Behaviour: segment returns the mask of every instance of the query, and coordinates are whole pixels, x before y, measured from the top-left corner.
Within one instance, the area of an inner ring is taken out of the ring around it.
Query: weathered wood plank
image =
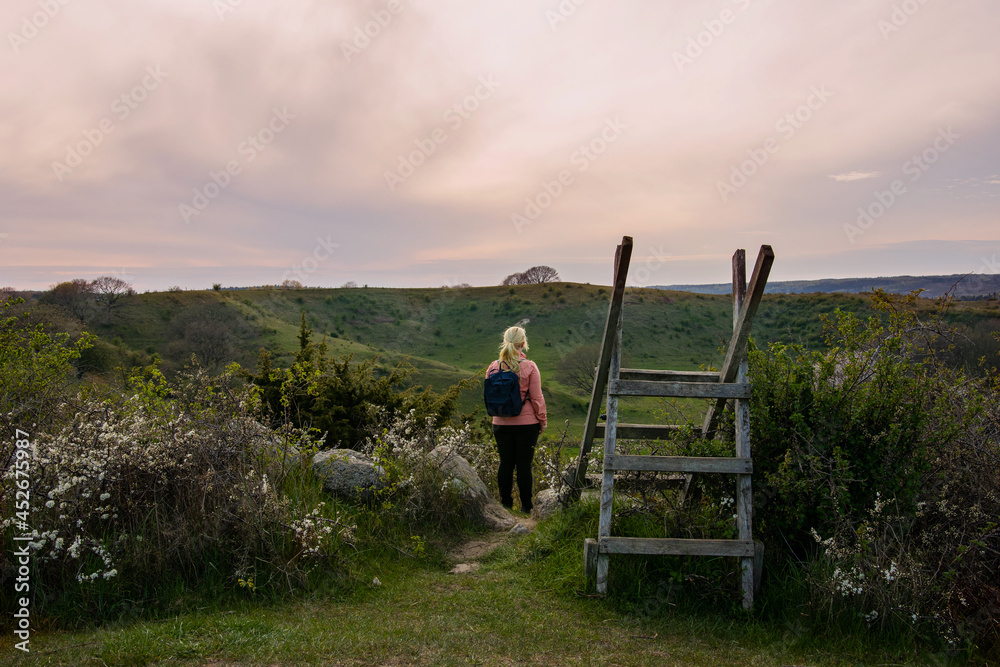
[[[746,347],[755,314],[757,310],[764,291],[769,273],[774,260],[774,253],[769,245],[762,245],[744,298],[740,299],[741,306],[737,315],[734,308],[734,329],[733,336],[728,345],[725,359],[719,374],[719,381],[723,383],[733,382],[736,378],[740,361],[745,358]],[[714,434],[720,413],[726,403],[720,400],[710,407],[705,417],[702,430],[705,437],[711,438]],[[737,283],[743,284],[745,273],[745,252],[737,251],[733,258],[734,302],[739,296],[737,292]]]
[[[609,392],[618,396],[641,396],[664,397],[697,398],[750,398],[750,384],[691,382],[661,382],[617,380],[609,382]]]
[[[752,460],[742,458],[714,457],[651,456],[633,455],[616,455],[605,457],[604,467],[614,470],[722,474],[737,474],[745,476],[752,472]]]
[[[610,362],[616,330],[620,330],[620,317],[624,299],[624,292],[633,245],[633,239],[629,236],[623,236],[622,243],[616,248],[614,272],[614,283],[602,340],[601,352],[583,431],[577,464],[566,480],[571,489],[578,493],[582,481],[585,477],[588,461],[588,456],[592,449],[595,429],[602,406],[602,401],[608,382]]]
[[[584,553],[585,589],[588,593],[596,589],[597,566],[598,558],[598,545],[596,540],[591,538],[584,539]]]
[[[754,555],[754,541],[730,540],[703,540],[666,538],[660,539],[654,538],[603,537],[598,540],[600,554],[669,555],[748,557],[752,560]]]
[[[673,433],[683,428],[678,425],[650,425],[627,423],[621,423],[617,425],[617,439],[666,439]],[[605,424],[597,424],[595,428],[595,438],[601,438],[605,436]]]
[[[609,537],[612,518],[614,471],[605,466],[603,472],[599,521],[598,539]],[[607,420],[605,425],[604,454],[604,461],[615,455],[615,450],[618,407],[618,397],[609,391],[607,399]],[[619,309],[612,340],[612,351],[608,370],[610,383],[618,382],[621,360],[623,310]],[[608,556],[599,552],[597,562],[596,590],[598,594],[605,595],[607,588]]]
[[[753,540],[752,525],[752,486],[750,473],[737,476],[736,508],[738,536],[740,540]],[[750,420],[749,400],[738,399],[734,401],[735,425],[735,448],[737,457],[751,459],[750,436]],[[734,258],[733,277],[734,335],[738,328],[741,317],[748,304],[746,298],[747,286],[744,254],[739,253]],[[743,596],[743,607],[748,610],[752,608],[756,587],[755,582],[756,566],[754,557],[744,557],[741,564],[741,585]],[[748,361],[744,353],[739,361],[735,380],[739,382],[746,382],[748,374]],[[758,551],[755,544],[755,556]]]
[[[629,380],[667,381],[682,382],[719,382],[719,372],[692,371],[654,370],[632,369],[621,369],[620,379]]]

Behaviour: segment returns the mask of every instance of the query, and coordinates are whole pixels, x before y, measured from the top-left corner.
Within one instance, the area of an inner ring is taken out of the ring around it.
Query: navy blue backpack
[[[522,410],[523,402],[521,396],[519,374],[511,369],[503,370],[504,363],[500,362],[499,368],[491,373],[488,373],[484,381],[484,400],[488,415],[492,416],[509,417],[518,416]]]

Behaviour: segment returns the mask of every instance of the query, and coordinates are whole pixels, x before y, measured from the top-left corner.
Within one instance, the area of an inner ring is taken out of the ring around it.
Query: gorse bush
[[[390,413],[414,411],[421,421],[431,416],[437,426],[443,426],[456,416],[456,401],[459,394],[471,381],[457,384],[440,395],[429,388],[421,389],[402,387],[413,369],[404,363],[388,369],[381,367],[377,356],[357,363],[350,356],[340,359],[328,358],[326,342],[316,343],[311,342],[312,330],[307,328],[303,312],[299,335],[300,348],[291,367],[283,369],[273,367],[270,354],[262,350],[256,373],[247,373],[245,377],[261,389],[261,394],[275,424],[289,422],[300,428],[313,430],[322,435],[322,446],[326,448],[339,447],[361,449],[368,434],[380,426],[374,408],[386,408]]]

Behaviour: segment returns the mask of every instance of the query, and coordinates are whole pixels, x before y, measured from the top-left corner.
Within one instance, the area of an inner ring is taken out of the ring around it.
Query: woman
[[[530,512],[532,508],[532,463],[535,447],[539,434],[545,430],[547,423],[546,407],[541,388],[540,374],[537,365],[525,357],[528,347],[524,328],[513,326],[504,332],[499,359],[492,362],[486,371],[487,375],[499,369],[502,361],[504,370],[510,369],[518,373],[523,406],[519,415],[514,417],[493,417],[493,431],[499,452],[500,462],[497,479],[502,504],[510,510],[513,506],[512,490],[514,469],[517,469],[517,479],[522,512]]]

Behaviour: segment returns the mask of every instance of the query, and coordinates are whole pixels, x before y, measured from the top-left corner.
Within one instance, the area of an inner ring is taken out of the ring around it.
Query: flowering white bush
[[[256,579],[255,589],[280,576],[283,583],[306,575],[297,562],[334,556],[340,544],[353,542],[353,527],[338,515],[328,518],[323,504],[308,508],[292,502],[281,490],[287,473],[308,459],[297,452],[312,448],[311,437],[298,431],[279,434],[261,425],[255,418],[259,402],[252,386],[236,387],[231,372],[215,379],[198,370],[171,388],[157,372],[133,378],[131,388],[123,397],[107,400],[82,398],[78,412],[56,432],[37,434],[31,469],[33,508],[31,549],[38,573],[37,585],[56,597],[67,593],[67,581],[87,586],[114,580],[114,588],[104,592],[109,597],[135,595],[151,582],[186,571],[195,573],[208,566]],[[12,501],[13,468],[2,472],[4,484],[0,502],[6,506]],[[12,512],[5,512],[0,531],[8,530],[14,521]]]
[[[384,425],[365,442],[365,452],[387,472],[388,483],[378,494],[383,509],[397,508],[406,518],[426,525],[453,526],[475,516],[474,509],[467,501],[468,489],[463,481],[445,473],[439,461],[431,457],[431,451],[440,446],[447,447],[467,461],[487,487],[496,495],[496,472],[499,461],[495,446],[492,442],[475,437],[472,427],[468,425],[456,429],[450,426],[436,427],[432,417],[419,422],[413,409],[406,413],[397,413],[391,417],[383,410],[376,420]]]

